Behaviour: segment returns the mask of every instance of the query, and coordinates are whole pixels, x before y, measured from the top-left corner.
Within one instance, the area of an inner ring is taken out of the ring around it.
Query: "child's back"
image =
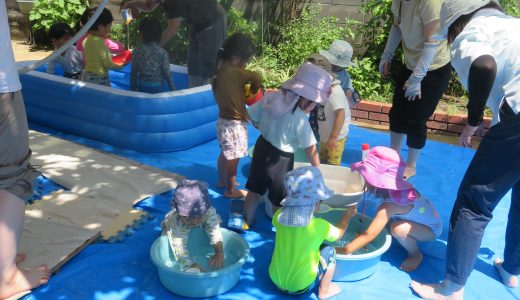
[[[160,40],[162,31],[160,23],[156,20],[152,18],[146,18],[141,21],[140,26],[141,37],[144,43],[135,49],[132,56],[131,80],[130,85],[131,90],[137,90],[142,92],[155,93],[162,92],[162,85],[163,79],[167,81],[170,90],[174,90],[175,87],[171,76],[169,58],[167,52],[157,44]]]
[[[320,259],[320,247],[325,240],[334,241],[339,237],[339,230],[324,219],[313,217],[308,225],[304,227],[291,227],[282,225],[278,220],[281,210],[278,210],[273,217],[272,223],[276,230],[275,245],[273,255],[269,269],[269,274],[273,282],[277,286],[288,291],[299,291],[309,286],[315,279]]]
[[[281,202],[282,208],[275,213],[272,223],[276,229],[275,246],[271,263],[269,269],[269,275],[274,284],[283,292],[290,295],[297,295],[306,293],[319,284],[318,298],[322,299],[331,297],[341,292],[338,285],[330,283],[335,269],[335,251],[333,247],[321,244],[325,241],[334,242],[342,237],[355,210],[354,206],[345,210],[337,227],[332,225],[323,219],[313,217],[314,212],[319,209],[319,203],[330,198],[335,193],[326,187],[323,176],[317,167],[310,166],[295,169],[287,173],[283,180],[288,196]]]
[[[215,99],[219,109],[219,117],[217,121],[217,137],[221,151],[218,160],[218,179],[217,186],[226,188],[224,196],[230,198],[242,198],[248,193],[244,190],[235,189],[237,168],[239,159],[248,155],[248,131],[247,127],[248,115],[245,108],[246,100],[246,84],[250,84],[251,90],[256,91],[260,89],[261,79],[258,74],[244,69],[254,54],[254,46],[251,40],[247,35],[240,33],[235,33],[226,40],[218,53],[218,67],[212,85]]]
[[[248,117],[245,105],[245,86],[247,83],[251,83],[251,91],[257,91],[261,86],[261,78],[257,73],[235,66],[234,66],[227,62],[222,62],[221,67],[217,70],[213,84],[213,89],[216,101],[219,108],[219,117],[228,120],[238,120],[247,121]]]

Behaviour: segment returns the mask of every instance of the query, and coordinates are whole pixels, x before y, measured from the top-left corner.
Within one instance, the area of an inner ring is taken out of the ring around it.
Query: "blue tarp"
[[[169,207],[172,191],[143,200],[138,206],[156,217],[135,231],[121,243],[99,243],[90,245],[65,265],[54,275],[46,286],[37,289],[26,299],[181,299],[164,288],[159,281],[156,270],[149,257],[149,249],[152,243],[160,234],[159,224]],[[435,203],[444,221],[444,231],[440,240],[421,245],[426,255],[422,264],[414,273],[401,272],[398,267],[407,254],[397,243],[393,243],[389,251],[383,255],[378,271],[370,278],[352,283],[340,283],[343,293],[336,299],[417,299],[408,286],[411,279],[423,282],[434,282],[442,279],[444,271],[445,244],[449,218],[459,183],[475,151],[429,140],[418,163],[418,175],[411,179],[416,188]],[[54,135],[192,178],[204,180],[210,184],[212,202],[226,225],[228,212],[228,200],[222,196],[224,190],[216,188],[216,161],[220,148],[215,140],[188,150],[169,153],[142,153],[116,148],[97,142],[57,132],[33,125],[33,129],[50,133]],[[494,211],[494,219],[487,228],[478,259],[465,290],[465,299],[520,299],[520,289],[508,289],[501,282],[492,265],[493,257],[503,255],[505,229],[511,197],[508,193]],[[231,291],[214,298],[221,299],[280,299],[284,298],[271,283],[267,273],[274,242],[274,233],[261,205],[257,213],[258,220],[256,225],[244,235],[251,249],[251,256],[242,269],[241,280]],[[389,134],[351,126],[350,134],[342,163],[346,165],[361,159],[361,143],[368,143],[372,146],[389,144]],[[239,163],[238,180],[244,186],[249,170],[250,158],[244,158]],[[253,145],[258,135],[255,129],[250,128],[249,144]],[[317,299],[313,293],[309,298]],[[407,157],[405,149],[402,156]]]

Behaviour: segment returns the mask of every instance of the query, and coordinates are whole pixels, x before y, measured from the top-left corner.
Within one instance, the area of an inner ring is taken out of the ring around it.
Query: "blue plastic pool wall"
[[[211,88],[188,89],[177,93],[155,94],[130,93],[103,88],[89,84],[72,84],[61,78],[35,71],[20,76],[27,113],[29,121],[62,131],[104,142],[117,147],[143,152],[164,152],[184,150],[216,138],[216,123],[218,116],[218,108],[214,100]],[[115,85],[122,87],[128,75],[129,66],[120,72],[111,72]],[[173,74],[177,87],[187,86],[187,74]],[[44,66],[39,71],[45,71]]]
[[[130,80],[131,64],[130,64],[121,69],[117,70],[110,70],[109,75],[111,83],[111,87],[116,89],[125,90],[130,90]],[[177,90],[186,89],[189,87],[188,75],[183,73],[176,73],[172,72],[172,78],[174,83]],[[55,75],[59,76],[63,76],[64,72],[60,65],[56,63],[55,71]],[[46,72],[47,68],[47,65],[43,65],[35,70],[42,72]],[[165,92],[169,91],[169,88],[166,82],[167,81],[163,81],[163,91]]]

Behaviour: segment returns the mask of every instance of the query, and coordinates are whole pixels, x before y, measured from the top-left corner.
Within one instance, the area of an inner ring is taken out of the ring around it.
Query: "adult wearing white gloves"
[[[425,145],[427,134],[426,122],[433,113],[449,82],[451,69],[446,41],[439,43],[431,39],[432,35],[439,29],[439,16],[442,0],[393,0],[391,9],[394,17],[394,22],[389,35],[385,49],[380,60],[379,71],[384,78],[390,74],[390,64],[398,45],[402,43],[405,67],[397,76],[392,105],[389,113],[391,137],[391,147],[400,153],[404,137],[407,137],[408,154],[406,170],[404,176],[406,180],[416,174],[416,163],[421,150]]]
[[[472,271],[481,246],[484,230],[493,217],[493,211],[504,196],[511,190],[511,203],[505,233],[504,259],[495,259],[494,264],[504,284],[512,289],[518,287],[518,276],[520,272],[520,67],[520,41],[518,34],[520,27],[520,19],[505,15],[496,1],[488,0],[446,0],[441,9],[441,30],[438,37],[449,39],[452,64],[462,84],[468,91],[468,123],[460,137],[460,144],[466,147],[471,147],[471,138],[482,121],[484,109],[486,105],[493,111],[492,126],[481,142],[461,182],[455,203],[451,214],[447,247],[445,279],[439,284],[421,284],[413,281],[411,286],[422,298],[459,300],[463,298],[465,284]]]

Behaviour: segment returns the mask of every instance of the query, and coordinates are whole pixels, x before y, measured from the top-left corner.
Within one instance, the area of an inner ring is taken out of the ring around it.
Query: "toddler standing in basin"
[[[400,264],[400,269],[409,272],[415,270],[423,260],[423,255],[418,246],[417,242],[431,241],[439,237],[442,232],[442,221],[437,211],[431,202],[423,196],[408,182],[402,178],[406,167],[405,163],[394,149],[386,147],[374,147],[368,154],[365,160],[351,165],[352,171],[358,171],[364,178],[369,192],[383,199],[372,222],[366,231],[361,233],[345,247],[336,249],[338,253],[348,254],[362,248],[376,238],[383,229],[388,225],[392,236],[408,251],[408,257]]]
[[[190,231],[195,227],[202,226],[208,235],[211,244],[215,249],[215,253],[209,260],[209,266],[216,268],[221,268],[224,263],[223,240],[220,225],[221,220],[215,209],[210,204],[207,183],[194,180],[189,180],[183,179],[178,185],[171,204],[172,210],[165,217],[161,225],[163,230],[163,234],[167,235],[173,252],[182,271],[195,272],[201,272],[205,271],[201,266],[191,260],[188,251],[188,239]]]

